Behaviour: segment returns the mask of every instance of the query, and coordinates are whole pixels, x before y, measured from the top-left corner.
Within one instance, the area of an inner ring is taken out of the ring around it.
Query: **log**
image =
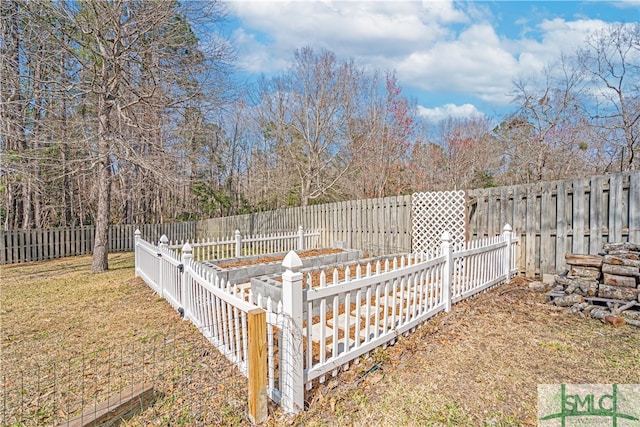
[[[637,299],[640,293],[640,289],[631,288],[618,286],[612,286],[604,284],[600,284],[598,292],[598,296],[602,298],[606,298],[624,301],[632,301]]]
[[[640,321],[631,319],[625,319],[626,323],[640,328]]]
[[[553,300],[553,302],[556,306],[563,307],[567,307],[584,302],[584,298],[580,295],[574,294],[570,294],[572,295],[561,296],[563,297],[558,297]]]
[[[582,310],[583,312],[586,316],[590,316],[591,311],[597,308],[601,308],[598,306],[597,306],[589,304]]]
[[[563,291],[567,294],[571,294],[576,293],[580,295],[587,296],[595,296],[597,292],[599,284],[597,280],[585,278],[575,277],[569,277],[555,276],[555,283],[563,286]]]
[[[602,267],[602,272],[607,273],[611,275],[623,276],[634,277],[640,277],[640,268],[631,266],[617,265],[608,264],[604,263]]]
[[[549,290],[551,286],[549,284],[539,281],[534,281],[529,284],[529,289],[534,292],[545,292]]]
[[[579,266],[594,267],[599,268],[602,266],[603,258],[601,255],[589,255],[575,254],[565,253],[565,259],[567,264],[573,266]]]
[[[603,283],[606,285],[624,287],[635,288],[637,285],[637,281],[635,277],[623,276],[605,273]]]
[[[599,279],[601,272],[600,268],[594,267],[572,266],[569,272],[569,276],[585,278],[595,280]]]
[[[603,248],[605,252],[609,252],[612,250],[617,250],[636,251],[640,252],[640,243],[626,242],[609,242],[603,244]]]
[[[603,320],[606,316],[610,315],[610,311],[606,309],[601,307],[598,307],[590,311],[590,316],[593,318],[599,319]]]
[[[604,264],[618,265],[629,266],[640,268],[640,260],[636,259],[625,258],[624,256],[605,255],[604,260]]]
[[[605,316],[604,319],[605,322],[610,324],[616,327],[625,325],[626,323],[625,319],[622,318],[617,316],[609,315],[611,316]]]
[[[631,301],[621,306],[619,302],[607,302],[607,305],[613,315],[619,315],[626,310],[630,308],[635,306],[635,301]]]
[[[629,318],[640,321],[640,308],[640,304],[635,303],[638,304],[638,308],[639,310],[628,310],[621,313],[625,318],[629,319]]]
[[[581,277],[570,276],[564,277],[560,276],[556,276],[555,283],[564,286],[575,285],[587,287],[596,286],[597,288],[598,281],[594,279],[585,278]]]
[[[633,260],[640,260],[640,253],[635,252],[631,252],[624,250],[613,250],[607,253],[610,255],[625,258]]]

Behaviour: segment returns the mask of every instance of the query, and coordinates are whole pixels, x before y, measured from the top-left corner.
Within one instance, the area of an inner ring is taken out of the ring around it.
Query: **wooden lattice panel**
[[[467,217],[466,219],[465,191],[447,191],[445,192],[436,192],[414,193],[412,197],[412,246],[414,252],[439,252],[441,245],[441,238],[444,231],[448,231],[452,237],[454,248],[463,247],[465,242]]]

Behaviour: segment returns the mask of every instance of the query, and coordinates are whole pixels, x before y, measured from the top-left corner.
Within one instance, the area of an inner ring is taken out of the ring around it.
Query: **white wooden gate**
[[[465,191],[446,191],[444,192],[435,192],[413,193],[412,198],[412,252],[436,253],[440,250],[442,231],[448,231],[452,238],[452,244],[454,248],[459,249],[464,248],[466,240],[467,216]]]

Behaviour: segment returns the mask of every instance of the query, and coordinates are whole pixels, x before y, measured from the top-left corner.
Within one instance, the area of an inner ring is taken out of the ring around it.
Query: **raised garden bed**
[[[252,278],[280,274],[283,272],[282,262],[287,253],[267,255],[259,255],[248,257],[234,258],[212,261],[201,262],[208,267],[219,277],[232,284],[240,284],[249,282]],[[342,263],[354,262],[362,256],[361,251],[349,249],[328,248],[326,249],[318,249],[303,251],[298,253],[303,263],[304,268],[318,268],[319,266]]]
[[[304,267],[300,270],[303,274],[303,280],[307,279],[308,275],[312,275],[312,282],[314,285],[318,283],[321,272],[324,271],[326,276],[326,284],[329,285],[333,283],[333,273],[334,269],[338,269],[338,281],[344,280],[344,274],[346,267],[351,267],[351,278],[355,277],[355,267],[360,264],[364,271],[369,262],[373,267],[377,261],[383,262],[400,256],[402,255],[387,255],[373,258],[349,260],[347,262],[341,261],[328,262],[321,264],[308,265],[303,258]],[[275,304],[281,301],[282,288],[281,273],[253,277],[251,280],[251,292],[260,294],[265,298],[270,297]]]

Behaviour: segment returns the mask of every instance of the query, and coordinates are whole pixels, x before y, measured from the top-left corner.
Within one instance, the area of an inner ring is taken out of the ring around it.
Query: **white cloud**
[[[437,24],[442,21],[451,22],[464,18],[461,14],[454,13],[451,2],[437,2],[423,6],[417,2],[341,2],[276,1],[274,2],[231,2],[230,6],[234,14],[240,18],[246,26],[255,31],[268,35],[270,40],[266,42],[264,47],[278,46],[278,50],[283,50],[291,53],[294,49],[307,45],[329,48],[342,56],[369,56],[374,49],[378,55],[394,57],[417,48],[424,43],[430,43],[440,38],[446,30]]]
[[[469,104],[465,104],[458,106],[454,104],[447,104],[443,106],[431,109],[420,106],[417,107],[419,116],[425,118],[428,122],[436,123],[447,118],[461,118],[480,117],[484,114],[478,110],[474,105]]]
[[[509,48],[527,60],[521,67],[523,71],[540,71],[542,67],[540,64],[549,63],[558,60],[562,52],[567,53],[575,52],[576,48],[582,46],[589,34],[603,28],[608,24],[600,20],[587,20],[567,21],[563,19],[558,18],[550,20],[542,20],[537,26],[536,30],[540,35],[539,40],[532,38],[525,38],[518,40],[509,41]],[[537,68],[531,69],[532,62],[531,57],[535,58],[535,63],[538,64]]]
[[[511,100],[512,81],[520,75],[540,71],[546,65],[559,59],[561,51],[570,52],[583,42],[588,34],[607,24],[601,20],[579,19],[569,21],[562,19],[546,19],[535,16],[516,17],[509,23],[514,30],[510,37],[497,32],[489,5],[484,3],[443,1],[279,1],[233,1],[229,3],[232,14],[240,20],[244,28],[234,33],[234,45],[238,50],[240,63],[247,71],[268,74],[284,71],[292,59],[294,50],[308,45],[316,49],[328,48],[341,58],[354,58],[357,64],[369,69],[395,70],[402,85],[408,88],[435,93],[452,93],[469,95],[495,106],[507,106]]]
[[[483,24],[471,26],[455,40],[444,41],[420,52],[413,53],[400,63],[397,69],[399,76],[402,81],[427,91],[468,93],[488,102],[504,105],[510,100],[505,96],[511,83],[511,79],[518,67],[516,59],[503,48],[492,27]]]

